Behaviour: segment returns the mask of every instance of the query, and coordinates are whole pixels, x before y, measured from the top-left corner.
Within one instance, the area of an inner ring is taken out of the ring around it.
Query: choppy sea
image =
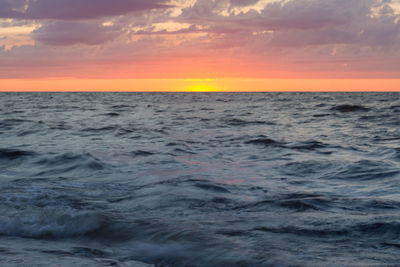
[[[400,93],[0,93],[0,266],[280,266],[398,266],[400,262]]]

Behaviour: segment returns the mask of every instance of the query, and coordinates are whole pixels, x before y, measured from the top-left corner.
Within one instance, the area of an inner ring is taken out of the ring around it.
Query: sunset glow
[[[399,224],[400,216],[400,0],[0,0],[0,267],[17,266],[65,267],[76,266],[191,266],[195,267],[338,266],[399,266],[400,258]]]
[[[131,0],[108,1],[104,0],[64,1],[27,0],[23,1],[0,0],[0,91],[23,90],[72,90],[163,91],[221,91],[320,90],[324,91],[359,90],[381,90],[400,90],[396,79],[400,79],[400,23],[400,0],[383,1],[379,0],[337,0],[333,1],[317,0],[152,0],[145,1]],[[247,89],[232,85],[232,80],[244,82],[252,79],[257,86]],[[204,84],[182,85],[176,80],[200,80],[209,80]],[[147,79],[155,83],[142,89],[133,85],[147,84]],[[119,86],[111,85],[116,79]],[[39,88],[36,84],[45,85]]]
[[[185,91],[190,92],[211,92],[218,91],[215,87],[208,85],[203,85],[199,84],[201,85],[193,85],[186,88]]]
[[[287,91],[340,91],[399,91],[400,79],[238,79],[226,78],[224,79],[217,79],[208,83],[198,83],[191,82],[185,79],[14,79],[10,80],[6,79],[0,79],[0,87],[4,91],[65,91],[69,92],[80,91],[104,91],[111,92],[116,91],[139,92],[226,92],[238,92],[247,91],[251,92],[274,91],[284,92]]]

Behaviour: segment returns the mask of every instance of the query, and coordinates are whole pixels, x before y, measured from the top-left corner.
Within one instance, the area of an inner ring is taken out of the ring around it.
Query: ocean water
[[[0,266],[297,266],[398,266],[400,259],[400,93],[0,93]]]

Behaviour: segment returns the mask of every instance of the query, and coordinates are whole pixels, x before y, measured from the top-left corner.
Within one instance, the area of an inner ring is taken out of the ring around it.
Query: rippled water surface
[[[400,263],[400,93],[217,93],[211,94],[135,93],[0,93],[0,266],[149,266],[282,266],[392,266]]]

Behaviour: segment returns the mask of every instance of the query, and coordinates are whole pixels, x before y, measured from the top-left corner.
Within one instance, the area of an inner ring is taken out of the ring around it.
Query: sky
[[[0,0],[0,90],[103,90],[170,91],[255,90],[400,90],[400,0]]]

